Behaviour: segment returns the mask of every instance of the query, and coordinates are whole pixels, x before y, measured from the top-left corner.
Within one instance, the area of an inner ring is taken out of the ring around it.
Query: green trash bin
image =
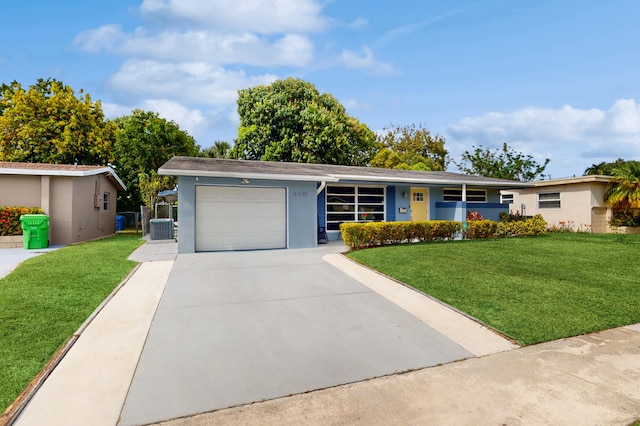
[[[25,214],[20,217],[20,221],[23,233],[24,247],[26,249],[35,249],[48,247],[49,243],[48,239],[49,229],[49,215],[39,214]]]

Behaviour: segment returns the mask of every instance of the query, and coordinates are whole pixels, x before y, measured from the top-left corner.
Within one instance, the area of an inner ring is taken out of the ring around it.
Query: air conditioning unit
[[[165,240],[174,239],[174,223],[173,219],[167,218],[163,219],[150,219],[150,240]]]

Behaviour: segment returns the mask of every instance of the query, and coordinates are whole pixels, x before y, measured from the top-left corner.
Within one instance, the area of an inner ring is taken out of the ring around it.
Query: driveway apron
[[[182,254],[178,255],[154,319],[122,412],[120,425],[146,424],[373,378],[472,357],[472,354],[389,301],[322,260],[328,248],[313,249]]]

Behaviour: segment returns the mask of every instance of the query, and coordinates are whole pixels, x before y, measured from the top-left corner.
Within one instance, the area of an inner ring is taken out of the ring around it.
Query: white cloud
[[[307,37],[295,34],[285,34],[280,37],[268,39],[249,32],[224,33],[211,31],[167,31],[156,34],[151,34],[141,28],[130,34],[119,33],[110,25],[93,30],[85,31],[76,37],[74,44],[84,50],[94,53],[104,50],[131,57],[152,59],[160,61],[190,61],[196,58],[200,61],[212,64],[246,64],[256,66],[304,66],[313,59],[314,46]]]
[[[321,15],[322,9],[320,2],[312,0],[200,0],[144,0],[140,8],[141,13],[145,16],[167,22],[198,24],[203,27],[236,31],[249,31],[264,34],[285,33],[289,32],[306,33],[324,29],[327,24],[326,19]]]
[[[361,102],[354,99],[347,99],[349,100],[342,101],[343,106],[348,110],[367,110],[372,108],[371,104]]]
[[[104,114],[106,118],[111,119],[123,116],[130,115],[132,111],[136,107],[131,107],[123,105],[112,103],[107,102],[103,102],[102,107]]]
[[[566,105],[558,109],[537,108],[533,107],[507,113],[499,112],[492,112],[479,117],[471,117],[465,118],[450,126],[445,132],[447,143],[454,159],[459,159],[463,151],[471,149],[473,145],[491,149],[501,147],[505,142],[518,151],[531,155],[540,162],[547,158],[552,160],[548,167],[554,177],[580,174],[590,165],[603,161],[612,161],[618,158],[630,159],[640,159],[640,106],[632,99],[622,99],[615,102],[609,110],[592,109],[584,110]]]
[[[395,72],[392,66],[383,62],[376,60],[371,49],[367,47],[363,47],[360,53],[348,49],[344,49],[341,55],[341,61],[346,68],[353,69],[367,69],[377,74],[381,74],[386,75]]]
[[[205,119],[201,110],[197,109],[190,109],[183,105],[177,102],[165,99],[147,99],[141,104],[141,109],[151,111],[155,111],[161,117],[179,124],[182,129],[193,135],[200,133],[205,124]]]
[[[174,64],[147,60],[131,60],[124,63],[120,70],[109,79],[109,86],[115,90],[133,97],[140,96],[171,99],[186,103],[192,103],[225,106],[235,103],[237,96],[237,90],[257,85],[271,83],[278,78],[274,75],[265,74],[251,77],[246,75],[244,71],[230,71],[218,66],[214,66],[199,62]]]
[[[78,34],[73,40],[72,44],[82,50],[92,53],[97,53],[103,50],[112,50],[114,46],[121,42],[126,37],[120,25],[111,24],[109,25],[105,25],[98,28],[84,31]]]

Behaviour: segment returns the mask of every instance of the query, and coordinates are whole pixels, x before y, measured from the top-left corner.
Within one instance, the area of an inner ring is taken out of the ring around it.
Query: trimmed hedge
[[[341,224],[340,228],[344,242],[353,249],[358,249],[372,246],[389,245],[395,245],[410,242],[433,241],[449,239],[455,234],[461,230],[461,223],[452,221],[436,220],[431,221],[377,222],[362,223],[346,222]]]
[[[461,233],[463,227],[461,222],[439,220],[411,222],[374,222],[364,223],[346,222],[340,225],[341,232],[343,241],[353,250],[369,247],[428,241],[449,240],[458,234],[467,239],[481,239],[507,237],[533,236],[544,234],[547,229],[547,224],[540,214],[529,219],[509,222],[496,222],[488,220],[473,220],[467,222],[467,228]]]
[[[31,208],[17,206],[15,207],[0,207],[0,236],[22,235],[22,230],[20,222],[20,216],[24,214],[42,214],[44,213],[42,209],[38,207],[29,207]]]
[[[547,223],[540,214],[530,218],[511,221],[506,221],[496,222],[487,220],[477,221],[469,221],[467,229],[464,233],[464,237],[468,239],[480,239],[506,237],[511,237],[534,236],[543,234],[547,232]]]

